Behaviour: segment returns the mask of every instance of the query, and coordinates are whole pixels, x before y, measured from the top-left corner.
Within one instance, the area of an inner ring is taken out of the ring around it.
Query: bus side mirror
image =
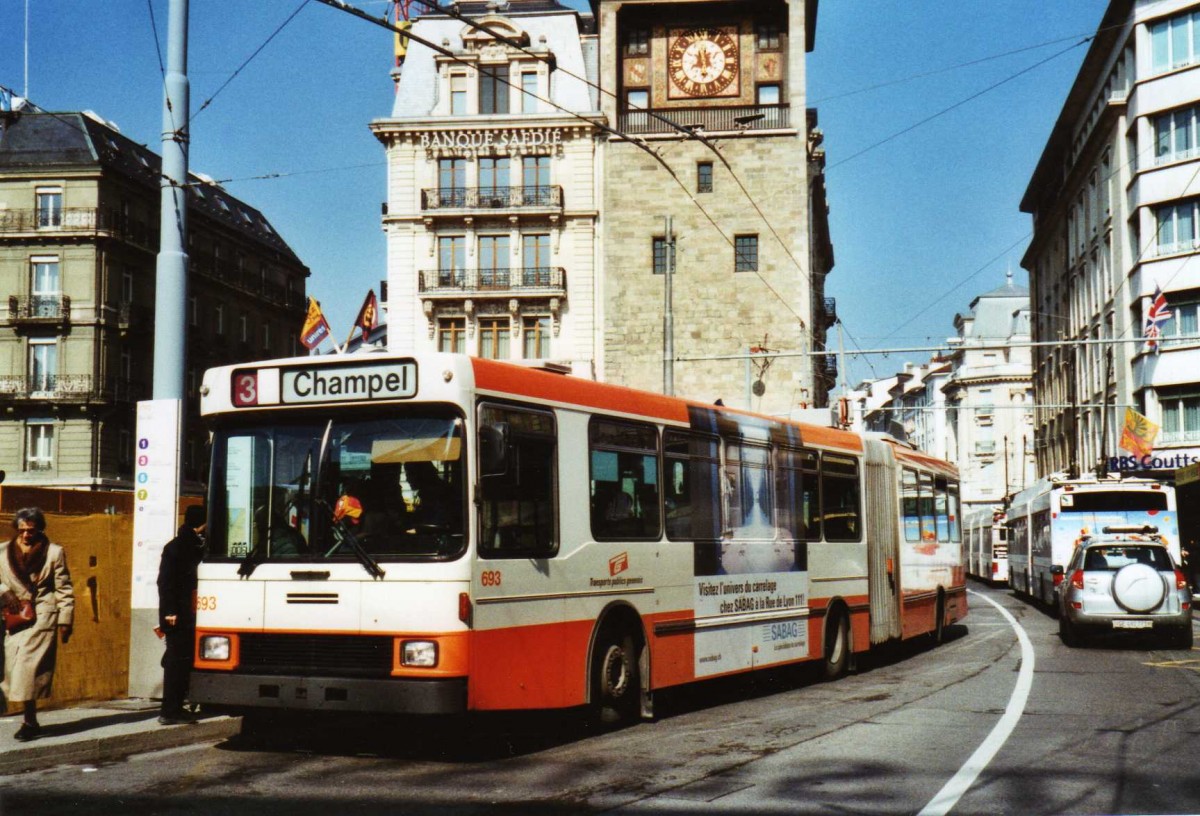
[[[479,438],[479,450],[480,476],[500,476],[508,473],[509,465],[510,427],[508,423],[501,422],[493,424],[480,426],[478,434]]]
[[[1051,570],[1050,571],[1052,575],[1065,575],[1065,569],[1063,565],[1056,564],[1051,566]]]

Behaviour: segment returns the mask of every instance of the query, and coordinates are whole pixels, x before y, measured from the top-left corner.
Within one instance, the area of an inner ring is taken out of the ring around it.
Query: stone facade
[[[623,136],[611,136],[604,154],[601,254],[604,260],[601,308],[605,335],[601,373],[604,380],[657,391],[664,389],[666,217],[671,216],[675,250],[672,308],[674,327],[674,394],[774,414],[823,405],[836,370],[805,353],[823,348],[830,317],[823,281],[833,262],[826,221],[819,131],[805,104],[805,52],[810,49],[816,3],[736,4],[600,0],[601,86],[619,90],[600,99],[604,111]]]
[[[136,401],[151,398],[156,261],[159,243],[159,157],[91,114],[26,111],[0,111],[0,293],[7,295],[7,308],[0,319],[0,468],[6,472],[5,485],[126,489],[132,488]],[[185,330],[188,336],[185,399],[188,433],[181,456],[185,489],[197,491],[206,471],[205,430],[199,420],[198,390],[204,368],[233,362],[294,354],[305,313],[305,280],[309,271],[258,211],[196,176],[189,190],[189,300]]]

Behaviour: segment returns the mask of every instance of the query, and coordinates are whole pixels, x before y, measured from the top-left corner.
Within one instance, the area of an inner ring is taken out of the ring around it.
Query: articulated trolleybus
[[[365,355],[293,358],[212,369],[205,374],[201,407],[213,433],[208,553],[199,570],[197,641],[190,698],[221,710],[424,713],[590,706],[606,719],[650,717],[653,691],[702,679],[812,659],[834,677],[871,644],[941,632],[967,613],[958,519],[959,498],[956,469],[892,440],[785,421],[459,354]]]
[[[967,575],[995,584],[1002,584],[1008,582],[1008,531],[1003,510],[984,507],[964,514],[963,530]]]
[[[1050,476],[1042,479],[1014,496],[1008,511],[1010,584],[1015,590],[1054,606],[1065,567],[1076,547],[1086,536],[1103,534],[1106,527],[1153,527],[1163,537],[1176,563],[1180,563],[1180,546],[1174,487],[1150,479],[1110,477],[1099,479],[1094,476],[1072,479],[1062,476]]]

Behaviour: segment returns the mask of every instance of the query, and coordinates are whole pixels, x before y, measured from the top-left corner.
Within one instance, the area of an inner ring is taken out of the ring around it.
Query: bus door
[[[469,694],[470,706],[479,709],[547,708],[582,703],[581,679],[570,685],[564,675],[567,665],[582,665],[583,657],[575,664],[564,653],[568,640],[563,626],[564,608],[561,565],[557,560],[560,523],[557,502],[557,432],[555,415],[549,411],[483,402],[478,408],[478,447],[475,501],[477,540],[472,579],[472,641]]]
[[[896,480],[897,464],[891,447],[882,440],[864,439],[866,523],[865,527],[868,532],[868,560],[871,630],[871,643],[875,644],[901,637],[900,590],[900,563],[899,540],[902,533],[898,526],[897,508],[899,503]]]

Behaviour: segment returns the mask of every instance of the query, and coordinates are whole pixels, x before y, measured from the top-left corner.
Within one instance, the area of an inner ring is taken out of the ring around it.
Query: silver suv
[[[1076,549],[1065,570],[1058,594],[1060,636],[1067,646],[1078,646],[1086,634],[1134,632],[1152,632],[1161,636],[1169,647],[1190,650],[1193,638],[1192,627],[1191,591],[1187,579],[1174,562],[1167,547],[1155,528],[1105,527],[1103,535],[1085,538]]]

